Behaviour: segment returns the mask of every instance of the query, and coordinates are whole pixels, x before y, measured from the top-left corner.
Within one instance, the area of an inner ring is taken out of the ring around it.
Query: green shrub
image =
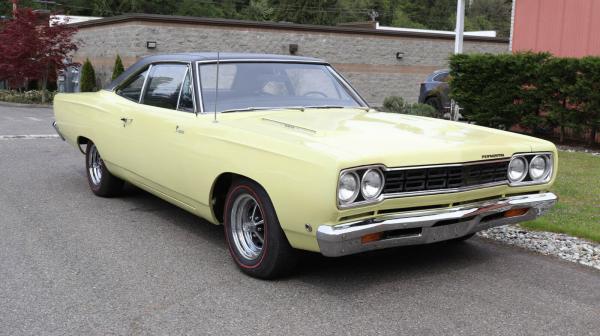
[[[96,78],[94,69],[89,59],[86,59],[82,67],[80,75],[80,92],[92,92],[96,91]]]
[[[538,130],[552,131],[557,126],[560,130],[560,142],[564,141],[566,128],[574,130],[576,134],[584,134],[589,131],[589,143],[595,142],[600,125],[600,57],[586,57],[582,59],[554,57],[546,53],[519,53],[497,55],[485,54],[453,55],[450,60],[450,95],[463,108],[462,115],[482,125],[507,129],[517,124],[528,128],[534,132]]]
[[[117,54],[114,67],[113,70],[112,76],[112,80],[116,79],[118,76],[124,72],[124,68],[120,56]]]
[[[383,110],[388,112],[406,114],[428,117],[439,117],[437,111],[432,106],[425,104],[416,103],[414,104],[406,103],[402,97],[396,96],[385,97],[383,105]]]
[[[405,114],[415,115],[420,116],[435,118],[439,118],[440,117],[438,112],[435,108],[430,105],[426,104],[415,103],[413,104],[407,104],[405,108]]]
[[[581,108],[581,112],[577,120],[591,131],[588,140],[589,143],[594,143],[600,126],[600,57],[585,57],[579,61],[579,74],[577,82],[574,89],[574,94],[576,102]]]
[[[30,104],[39,104],[52,103],[54,97],[57,92],[50,91],[46,91],[46,100],[44,103],[42,97],[44,91],[38,90],[25,91],[21,92],[13,90],[0,90],[0,101],[15,103]]]
[[[403,98],[398,96],[389,96],[384,99],[383,106],[383,110],[387,112],[399,113],[403,113],[404,111],[405,103]]]
[[[539,77],[536,86],[542,103],[541,108],[548,113],[545,121],[538,122],[544,122],[550,126],[560,128],[560,142],[564,141],[566,127],[577,128],[577,122],[578,112],[575,103],[576,85],[578,80],[579,66],[579,60],[572,58],[549,58],[543,65],[539,67]]]
[[[460,54],[452,56],[450,60],[450,79],[451,96],[463,109],[460,113],[467,119],[472,120],[481,125],[507,129],[521,121],[525,115],[530,114],[534,117],[539,114],[540,97],[534,88],[538,78],[539,68],[551,55],[544,53],[518,53],[516,54]]]

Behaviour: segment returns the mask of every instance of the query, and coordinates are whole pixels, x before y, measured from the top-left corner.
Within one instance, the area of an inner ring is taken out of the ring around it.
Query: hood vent
[[[316,134],[318,132],[315,130],[311,129],[283,122],[267,118],[262,118],[262,120],[278,124],[283,126],[287,128],[304,131],[312,134]]]

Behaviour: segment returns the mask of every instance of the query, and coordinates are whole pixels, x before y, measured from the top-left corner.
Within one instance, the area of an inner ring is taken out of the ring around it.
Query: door
[[[195,202],[191,196],[193,181],[189,181],[190,159],[193,155],[194,141],[188,132],[198,121],[195,112],[191,69],[188,64],[179,63],[152,64],[141,99],[141,103],[124,118],[132,120],[126,125],[127,135],[127,150],[126,167],[135,174],[138,182],[175,200],[189,208],[195,208]]]
[[[115,93],[122,98],[114,99],[114,104],[111,104],[102,123],[96,126],[106,128],[106,132],[99,132],[103,137],[100,149],[104,160],[109,162],[109,164],[115,165],[122,169],[128,167],[131,160],[131,151],[129,141],[129,127],[133,125],[131,115],[134,114],[139,107],[139,102],[141,98],[144,84],[149,72],[149,68],[145,68],[130,78],[125,83],[115,90]]]

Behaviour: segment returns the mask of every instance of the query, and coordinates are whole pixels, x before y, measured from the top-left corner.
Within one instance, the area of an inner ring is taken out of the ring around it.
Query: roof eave
[[[74,27],[83,28],[121,23],[141,21],[144,22],[154,22],[207,25],[220,26],[230,26],[252,28],[275,29],[283,29],[305,31],[329,33],[377,35],[384,36],[397,36],[419,38],[431,38],[449,40],[454,40],[454,36],[431,33],[419,32],[386,31],[353,27],[312,25],[305,24],[259,21],[235,20],[229,19],[163,15],[131,13],[118,16],[109,17],[97,20],[93,20],[72,24]],[[502,43],[507,43],[509,39],[496,37],[464,36],[465,41],[478,41]]]

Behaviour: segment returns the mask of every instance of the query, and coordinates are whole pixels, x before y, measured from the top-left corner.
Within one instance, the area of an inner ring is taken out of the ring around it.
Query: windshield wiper
[[[325,109],[342,108],[347,108],[343,106],[329,105],[316,105],[314,106],[305,106],[305,108],[310,109],[319,109],[317,108]]]
[[[299,106],[292,106],[288,107],[251,107],[232,109],[224,110],[217,113],[245,112],[252,111],[273,110],[284,110],[288,109],[299,110],[303,111],[305,107]]]
[[[355,109],[359,109],[367,111],[370,111],[371,109],[370,107],[362,106],[347,106],[327,105],[323,105],[321,106],[307,106],[304,108],[311,109],[315,109],[320,108],[325,109],[342,108]]]

